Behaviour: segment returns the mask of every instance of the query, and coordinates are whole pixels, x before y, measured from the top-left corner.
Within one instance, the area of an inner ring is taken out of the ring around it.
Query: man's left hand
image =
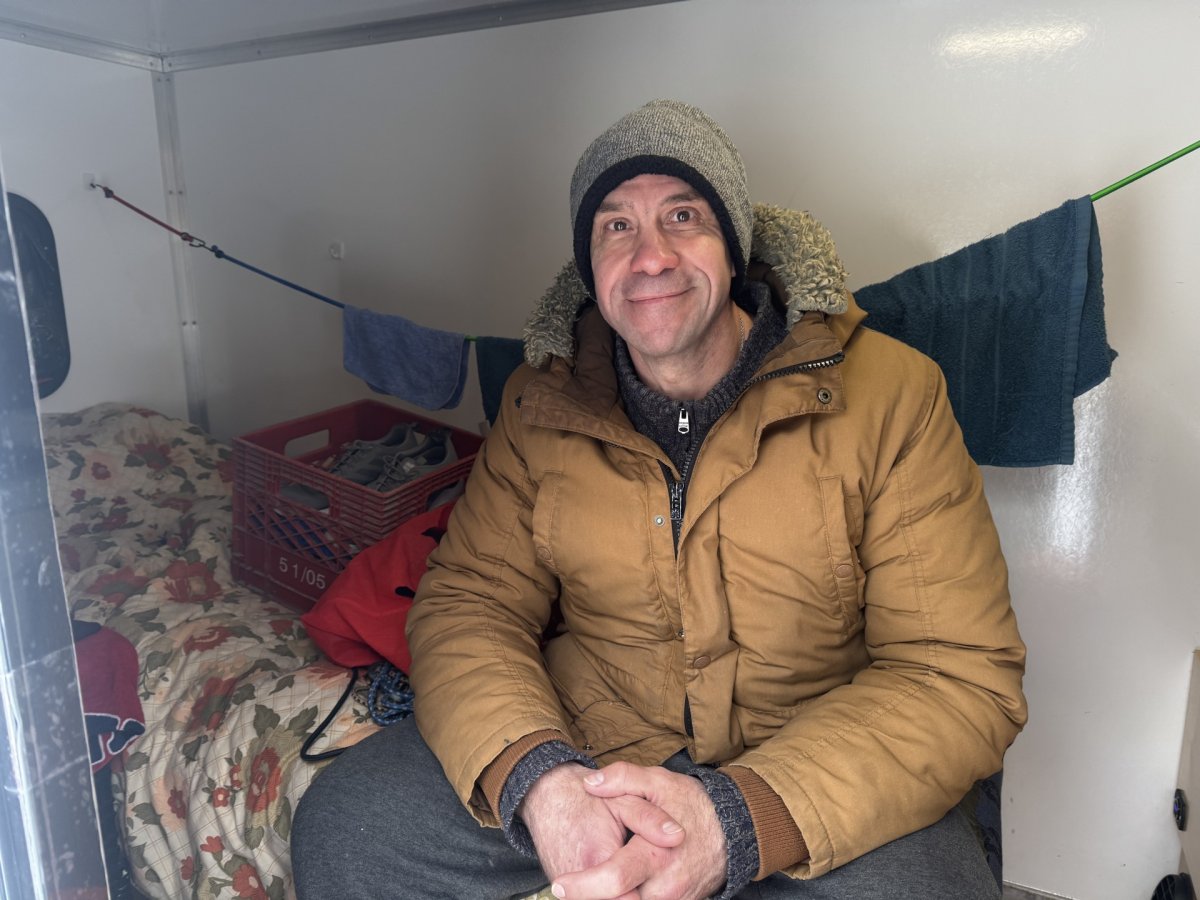
[[[552,885],[555,896],[569,900],[606,900],[633,892],[645,900],[701,900],[717,893],[725,881],[727,861],[726,840],[713,804],[699,780],[658,767],[644,767],[619,761],[582,779],[588,793],[617,802],[623,797],[634,796],[645,799],[661,808],[684,828],[685,838],[676,848],[656,847],[635,833],[626,844],[606,861],[585,870],[559,876]]]

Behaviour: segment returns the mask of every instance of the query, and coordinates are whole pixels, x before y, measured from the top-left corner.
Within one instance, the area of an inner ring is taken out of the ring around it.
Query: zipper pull
[[[683,487],[682,482],[673,481],[670,486],[669,490],[670,500],[670,514],[672,522],[677,523],[681,523],[682,519],[682,505]]]
[[[688,434],[690,431],[690,418],[687,409],[681,405],[679,410],[679,414],[677,428],[679,434]]]

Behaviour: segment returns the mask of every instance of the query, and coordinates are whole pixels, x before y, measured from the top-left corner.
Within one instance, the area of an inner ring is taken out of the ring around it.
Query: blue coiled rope
[[[381,726],[388,726],[412,715],[414,695],[407,676],[403,671],[385,660],[368,667],[367,710],[373,722]],[[311,748],[323,734],[346,702],[358,680],[360,669],[352,668],[348,685],[332,710],[305,740],[300,752],[301,759],[308,762],[319,762],[339,755],[345,747],[314,753]]]
[[[410,686],[408,677],[404,672],[388,662],[384,661],[373,665],[368,671],[370,683],[367,699],[367,708],[372,720],[382,726],[388,726],[410,716],[413,711],[413,692]]]

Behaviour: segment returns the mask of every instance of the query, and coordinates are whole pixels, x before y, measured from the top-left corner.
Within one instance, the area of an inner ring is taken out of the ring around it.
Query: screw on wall
[[[1178,830],[1186,832],[1188,815],[1188,802],[1185,792],[1181,789],[1176,789],[1174,796],[1173,809],[1173,814]]]

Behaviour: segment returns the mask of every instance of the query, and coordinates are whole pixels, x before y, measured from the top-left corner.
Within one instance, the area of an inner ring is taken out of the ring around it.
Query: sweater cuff
[[[552,730],[543,730],[526,735],[509,745],[482,771],[477,783],[487,801],[490,811],[499,818],[500,800],[503,789],[514,768],[523,757],[539,745],[552,741],[563,741],[564,737],[560,732]]]
[[[687,774],[697,778],[703,785],[713,804],[725,837],[727,851],[726,882],[715,900],[727,900],[736,896],[749,884],[759,867],[759,853],[751,814],[737,785],[726,773],[707,766],[697,765],[687,769]]]
[[[599,767],[592,758],[574,749],[570,744],[558,739],[552,739],[536,746],[516,762],[504,784],[496,811],[504,834],[509,844],[520,853],[536,860],[536,848],[526,825],[515,813],[537,779],[557,766],[572,762],[594,769]]]
[[[752,880],[761,880],[769,875],[809,859],[809,852],[802,835],[782,799],[760,776],[747,767],[732,765],[721,769],[737,786],[749,812],[757,840],[758,870]]]

